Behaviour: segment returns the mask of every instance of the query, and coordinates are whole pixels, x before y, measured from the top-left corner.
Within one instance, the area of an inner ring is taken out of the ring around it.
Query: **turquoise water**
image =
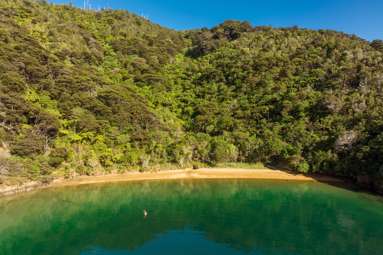
[[[308,254],[383,255],[383,201],[379,198],[318,183],[267,181],[199,181],[158,181],[59,188],[0,199],[0,255],[61,255],[115,255],[148,254],[170,255],[174,254],[239,254],[304,255]],[[148,210],[148,216],[144,218],[143,209]]]

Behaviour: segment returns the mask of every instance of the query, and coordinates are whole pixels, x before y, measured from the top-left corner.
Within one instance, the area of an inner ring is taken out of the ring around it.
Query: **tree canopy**
[[[177,164],[181,166],[227,162],[260,162],[278,165],[306,173],[324,173],[357,180],[368,179],[368,184],[378,190],[382,189],[383,171],[383,102],[382,98],[383,68],[383,44],[381,40],[368,41],[336,31],[289,28],[254,27],[247,22],[227,21],[213,28],[179,32],[156,25],[145,19],[125,11],[111,10],[82,10],[66,5],[52,5],[43,1],[23,0],[2,0],[0,7],[0,175],[21,175],[33,178],[58,174],[92,174],[113,169],[125,169],[137,167],[143,170],[160,164]]]

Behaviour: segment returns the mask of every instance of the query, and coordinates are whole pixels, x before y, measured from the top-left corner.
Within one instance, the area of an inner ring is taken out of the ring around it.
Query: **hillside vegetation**
[[[19,176],[24,178],[49,180],[52,176],[71,176],[75,174],[94,174],[117,170],[137,169],[145,170],[172,163],[181,167],[220,164],[227,162],[262,163],[280,166],[306,173],[322,173],[348,178],[365,184],[377,190],[383,189],[383,41],[368,42],[357,37],[333,31],[322,30],[318,31],[296,28],[277,29],[269,27],[254,27],[245,22],[227,21],[215,28],[179,32],[161,27],[126,11],[111,10],[93,11],[49,4],[43,1],[23,0],[1,0],[0,5],[0,174],[2,178]]]

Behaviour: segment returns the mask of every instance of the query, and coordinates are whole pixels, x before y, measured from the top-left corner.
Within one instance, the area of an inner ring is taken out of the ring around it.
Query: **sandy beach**
[[[67,186],[102,183],[125,182],[133,181],[156,180],[166,180],[189,179],[252,179],[275,180],[298,181],[312,181],[335,182],[340,182],[342,181],[335,178],[323,176],[307,176],[300,174],[294,174],[279,170],[261,169],[245,169],[223,168],[206,168],[202,169],[194,170],[189,169],[183,170],[174,170],[142,173],[136,172],[121,174],[97,176],[83,176],[70,180],[55,183],[53,186]]]
[[[112,174],[96,176],[79,176],[72,179],[57,179],[49,184],[43,184],[36,182],[31,182],[20,185],[12,186],[0,186],[0,196],[4,196],[27,192],[39,189],[54,187],[76,186],[80,185],[125,182],[156,180],[167,180],[190,179],[249,179],[272,180],[299,181],[324,182],[341,183],[343,180],[325,176],[309,176],[287,172],[286,171],[266,169],[248,169],[226,168],[205,168],[201,169],[195,170],[190,169],[178,170],[167,170],[152,172],[130,172],[122,174]]]

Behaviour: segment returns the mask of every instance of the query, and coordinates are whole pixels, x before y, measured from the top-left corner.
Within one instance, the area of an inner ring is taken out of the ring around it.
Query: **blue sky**
[[[317,29],[324,28],[336,30],[357,35],[367,40],[378,39],[383,39],[383,0],[261,0],[190,0],[186,1],[178,0],[89,0],[93,8],[104,7],[118,9],[124,9],[146,17],[154,22],[170,28],[179,29],[177,30],[205,27],[211,27],[227,19],[245,20],[249,21],[254,25],[271,25],[277,27],[296,26]],[[80,7],[83,5],[83,0],[48,0],[54,3],[72,3]]]

